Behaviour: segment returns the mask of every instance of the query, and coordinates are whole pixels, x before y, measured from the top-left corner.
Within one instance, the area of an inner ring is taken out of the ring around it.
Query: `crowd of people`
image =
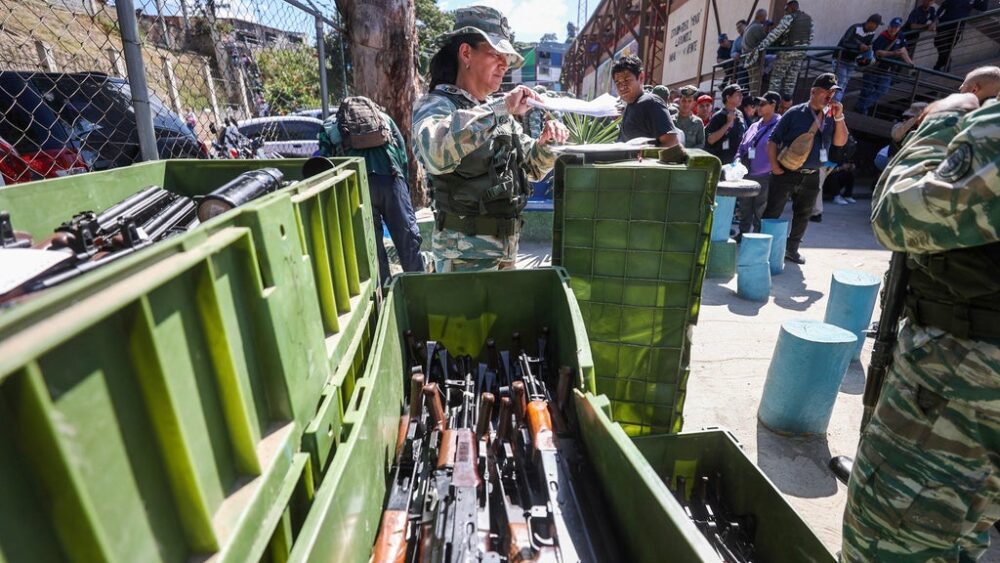
[[[840,103],[849,86],[858,93],[853,110],[863,114],[870,114],[877,101],[888,92],[895,76],[909,72],[918,42],[931,35],[938,55],[933,70],[944,71],[950,69],[952,49],[961,38],[965,21],[974,9],[983,10],[989,8],[984,0],[939,0],[936,6],[932,0],[919,0],[918,4],[904,17],[900,15],[884,21],[880,14],[872,14],[864,21],[850,25],[841,36],[831,57],[838,82],[842,88],[834,99]],[[724,83],[736,82],[755,97],[769,90],[792,96],[801,65],[807,54],[806,49],[814,44],[813,20],[794,0],[785,3],[783,17],[776,21],[769,19],[767,9],[758,9],[751,21],[738,20],[734,39],[726,33],[719,34],[716,60],[724,70]],[[851,78],[860,73],[860,84],[850,84]],[[770,48],[779,48],[776,52],[765,52]]]

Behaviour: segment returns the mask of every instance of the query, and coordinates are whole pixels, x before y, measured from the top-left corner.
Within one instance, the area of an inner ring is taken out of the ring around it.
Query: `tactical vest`
[[[1000,340],[1000,242],[987,245],[927,255],[908,255],[909,283],[906,305],[906,315],[918,324],[940,328],[958,337],[979,340]]]
[[[428,175],[432,190],[437,223],[439,227],[461,231],[471,235],[510,236],[519,228],[520,214],[527,202],[530,186],[523,167],[525,159],[520,140],[514,132],[512,118],[508,118],[508,122],[488,141],[463,158],[455,171],[440,175]],[[475,107],[474,103],[462,95],[435,90],[431,94],[450,99],[460,110]]]
[[[781,46],[809,45],[812,30],[812,20],[809,15],[801,11],[798,11],[793,14],[793,19],[787,31],[780,42]]]

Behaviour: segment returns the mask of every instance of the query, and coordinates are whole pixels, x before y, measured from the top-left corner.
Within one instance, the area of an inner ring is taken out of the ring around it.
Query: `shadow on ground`
[[[840,387],[840,392],[851,395],[862,395],[864,391],[866,380],[866,376],[862,362],[855,360],[850,363]]]
[[[772,276],[772,294],[775,304],[784,309],[798,311],[805,311],[815,302],[824,296],[823,292],[807,288],[804,276],[800,266],[786,261],[783,273]]]
[[[834,496],[838,491],[836,479],[827,466],[832,455],[825,435],[821,436],[798,437],[784,436],[774,433],[758,422],[757,427],[757,439],[758,465],[783,494],[803,498],[816,498]]]

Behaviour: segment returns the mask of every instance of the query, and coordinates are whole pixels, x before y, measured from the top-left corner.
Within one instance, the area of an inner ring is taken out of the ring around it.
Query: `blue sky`
[[[438,0],[441,9],[450,10],[471,5],[488,5],[496,8],[506,15],[515,35],[516,40],[526,42],[538,41],[540,37],[546,33],[556,33],[560,41],[566,40],[566,23],[571,22],[576,23],[578,0]],[[599,4],[599,0],[587,0],[587,9],[592,12]]]

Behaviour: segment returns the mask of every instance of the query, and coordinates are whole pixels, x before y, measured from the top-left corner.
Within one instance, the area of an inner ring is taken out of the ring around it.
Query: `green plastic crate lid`
[[[715,188],[721,168],[718,159],[701,151],[691,151],[688,165],[666,165],[650,160],[585,165],[577,156],[561,156],[556,165],[553,263],[567,269],[586,324],[594,358],[597,392],[610,397],[613,416],[630,435],[680,431],[690,352],[689,329],[697,321],[708,248]]]

